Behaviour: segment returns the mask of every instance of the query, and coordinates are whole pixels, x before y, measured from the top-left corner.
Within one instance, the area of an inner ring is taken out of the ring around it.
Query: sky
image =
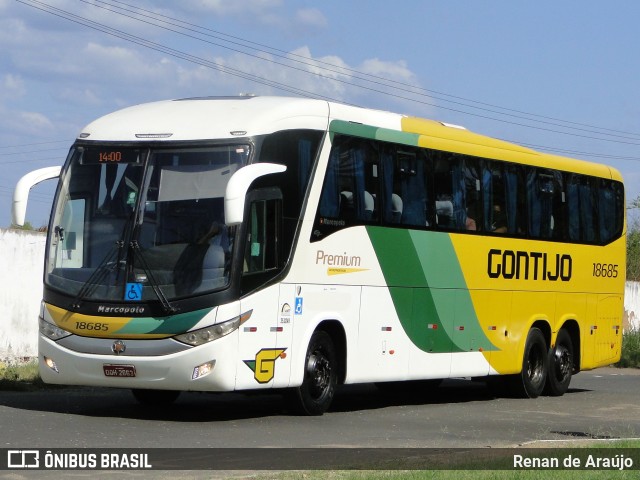
[[[624,174],[628,203],[640,195],[640,42],[637,35],[640,1],[540,0],[535,2],[451,0],[353,1],[253,0],[0,0],[0,228],[9,227],[13,188],[21,176],[34,169],[62,164],[75,137],[95,118],[130,105],[163,99],[241,94],[311,96],[462,125],[475,132],[554,153],[609,164]],[[47,225],[55,183],[50,181],[33,188],[26,219],[36,227]]]

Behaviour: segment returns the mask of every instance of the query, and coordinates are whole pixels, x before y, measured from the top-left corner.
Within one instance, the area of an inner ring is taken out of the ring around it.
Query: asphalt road
[[[381,392],[373,385],[344,386],[339,392],[330,411],[319,417],[300,417],[287,414],[282,398],[277,395],[253,395],[184,393],[171,408],[151,410],[137,404],[129,391],[91,388],[66,388],[29,392],[0,392],[0,449],[129,448],[135,451],[146,448],[174,448],[336,447],[396,447],[441,449],[486,447],[555,446],[554,441],[632,438],[640,438],[640,370],[607,368],[581,373],[573,379],[569,392],[562,397],[541,397],[537,399],[496,398],[483,383],[460,379],[445,381],[436,391],[416,393]],[[193,479],[250,478],[257,472],[216,469],[212,471],[145,471],[83,470],[66,473],[75,478],[103,479],[118,478],[161,479]],[[0,473],[0,480],[60,479],[63,472],[10,470]]]
[[[330,411],[320,417],[289,416],[279,395],[264,395],[183,393],[172,407],[154,410],[138,405],[127,390],[68,388],[29,392],[0,392],[0,445],[4,448],[98,448],[121,447],[138,448],[171,447],[433,447],[441,448],[508,447],[542,440],[640,438],[640,370],[607,368],[581,373],[573,378],[569,392],[561,397],[541,397],[537,399],[495,398],[483,383],[466,380],[446,380],[436,391],[416,393],[381,392],[373,385],[344,386],[339,392]]]

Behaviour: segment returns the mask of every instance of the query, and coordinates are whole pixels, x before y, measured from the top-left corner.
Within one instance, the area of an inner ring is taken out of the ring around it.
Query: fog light
[[[44,361],[45,363],[49,368],[57,373],[59,373],[59,371],[56,364],[54,360],[48,357],[44,356]]]
[[[192,380],[198,379],[207,375],[212,371],[216,363],[216,359],[211,361],[207,362],[194,368],[192,376]]]

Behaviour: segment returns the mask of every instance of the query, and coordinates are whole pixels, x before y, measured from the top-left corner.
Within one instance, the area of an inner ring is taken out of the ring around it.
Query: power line
[[[551,147],[534,144],[527,143],[523,142],[517,142],[519,145],[532,148],[538,150],[554,152],[573,155],[580,155],[600,158],[609,159],[621,160],[640,161],[640,157],[630,156],[626,156],[609,154],[599,153],[594,153],[569,149],[558,147]]]
[[[145,18],[166,23],[172,26],[220,40],[241,47],[254,49],[262,53],[266,53],[288,61],[292,61],[314,68],[324,65],[329,72],[343,75],[352,74],[354,79],[390,88],[415,95],[426,97],[492,113],[579,131],[600,135],[604,135],[631,140],[639,140],[640,134],[604,128],[520,111],[431,90],[375,75],[361,72],[357,70],[306,57],[234,36],[229,35],[171,17],[157,13],[116,0],[110,0],[114,3],[97,0],[90,2],[86,0],[79,0],[86,4],[115,13],[124,17],[151,25],[194,39],[252,57],[306,73],[312,73],[307,70],[265,58],[250,52],[213,42],[148,21],[106,7],[112,7]],[[337,81],[361,88],[368,88],[330,77],[324,77],[330,80]],[[457,99],[450,100],[434,96],[434,94]],[[510,113],[506,113],[486,108],[487,107],[503,110]],[[462,102],[472,102],[485,107],[480,107]],[[536,120],[528,117],[536,117],[544,120]],[[112,3],[123,5],[130,8],[121,7]],[[389,94],[376,90],[372,90],[378,93]],[[228,37],[235,40],[228,40],[223,37]],[[569,125],[563,125],[556,122],[561,122]],[[292,60],[291,56],[300,60]],[[214,35],[205,32],[212,32],[216,34]],[[616,132],[614,134],[602,132]]]
[[[216,62],[210,61],[151,41],[82,17],[35,0],[16,0],[20,3],[64,19],[102,32],[144,47],[209,68],[244,79],[308,98],[320,98],[331,101],[339,101],[327,96],[319,95],[309,91],[291,86],[286,84],[254,75]],[[36,7],[33,3],[41,5]]]
[[[16,145],[0,146],[0,150],[1,149],[20,148],[32,146],[44,145],[58,143],[69,142],[66,140],[55,140],[53,141],[40,142],[30,143],[20,144]],[[1,156],[3,154],[1,153],[0,153]]]
[[[64,149],[60,147],[57,148],[43,149],[34,150],[30,151],[26,151],[8,152],[4,153],[0,152],[0,157],[5,156],[9,156],[20,155],[37,153],[55,151],[65,151],[69,149]]]
[[[151,41],[85,18],[36,0],[16,0],[20,3],[67,20],[102,32],[156,51],[219,71],[228,74],[236,76],[240,78],[306,97],[315,98],[320,98],[331,101],[339,101],[335,99],[324,95],[319,95],[315,93],[279,82],[255,75],[215,62],[204,59]],[[343,83],[354,87],[389,96],[443,109],[477,117],[523,127],[578,137],[631,145],[640,145],[638,142],[618,140],[607,138],[597,138],[589,135],[585,135],[577,133],[554,130],[549,128],[506,120],[476,113],[469,112],[432,103],[405,96],[383,91],[377,89],[356,84],[324,75],[311,72],[267,59],[267,61],[315,75],[328,80]],[[563,125],[551,124],[563,128],[568,128],[580,131],[619,138],[625,138],[632,141],[632,138],[619,135],[613,135],[600,132],[588,131],[574,127],[568,127]],[[414,95],[416,93],[405,89],[384,85],[387,87],[402,91]],[[317,67],[318,63],[329,65],[328,63],[314,60],[313,64],[306,63],[306,65]],[[122,13],[107,9],[108,10],[138,21],[144,21]],[[527,121],[542,123],[550,123],[533,119],[518,117]],[[141,10],[163,18],[171,18],[142,9]],[[265,60],[261,57],[237,50],[235,51]],[[369,75],[350,69],[345,69],[346,71],[355,72],[363,76]],[[509,115],[504,113],[483,109],[491,113],[496,113],[500,115]],[[113,0],[123,5],[133,8],[131,5]],[[152,25],[162,28],[167,29],[166,27],[152,23]],[[392,80],[384,79],[382,80],[393,83],[399,83]],[[200,38],[187,35],[197,40],[204,41]],[[618,132],[630,135],[638,135],[632,133],[624,132]],[[184,35],[184,33],[169,29],[168,30]],[[558,121],[580,125],[574,122],[567,122],[563,120]],[[115,8],[123,8],[110,4],[106,4]],[[537,115],[521,112],[530,116],[537,116]],[[464,105],[473,108],[482,108],[469,105]],[[619,131],[608,129],[600,129],[608,131]],[[370,81],[369,79],[358,78],[361,80]],[[549,150],[558,151],[557,149],[546,148]],[[475,103],[482,104],[482,102],[471,101]],[[586,125],[590,128],[600,128]],[[381,78],[383,77],[371,76],[374,78]],[[516,112],[518,110],[505,109]],[[181,22],[188,25],[193,25],[185,22]],[[411,86],[411,88],[419,88],[417,87]],[[131,10],[124,9],[126,12]],[[238,39],[240,37],[231,37]],[[502,109],[504,107],[495,107]],[[298,56],[302,58],[308,57]],[[171,19],[180,22],[179,20]],[[249,48],[245,45],[242,46]]]

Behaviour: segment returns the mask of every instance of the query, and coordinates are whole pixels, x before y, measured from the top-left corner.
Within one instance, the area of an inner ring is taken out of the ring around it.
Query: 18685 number
[[[81,322],[80,322],[76,322],[76,329],[78,330],[101,331],[105,332],[109,330],[109,325],[106,323]]]
[[[597,263],[593,263],[593,271],[592,275],[595,277],[618,278],[618,264]]]

